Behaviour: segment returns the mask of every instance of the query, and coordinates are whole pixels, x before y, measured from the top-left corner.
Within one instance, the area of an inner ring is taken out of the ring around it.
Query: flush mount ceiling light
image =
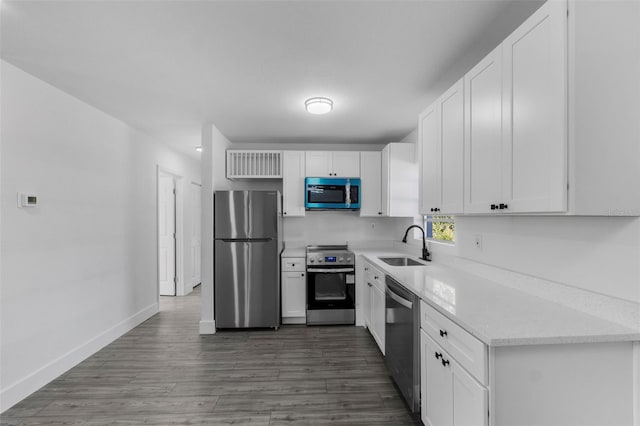
[[[315,97],[305,100],[305,105],[306,111],[312,114],[325,114],[330,112],[333,108],[333,102],[331,99],[324,97]]]

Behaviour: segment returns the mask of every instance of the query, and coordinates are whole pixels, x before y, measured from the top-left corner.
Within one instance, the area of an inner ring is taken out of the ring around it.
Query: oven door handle
[[[355,272],[355,268],[335,268],[331,269],[329,268],[325,269],[321,268],[307,268],[307,272],[318,273],[344,273]]]
[[[413,303],[405,299],[399,295],[397,294],[387,287],[386,290],[386,294],[388,295],[395,301],[401,305],[409,309],[413,309],[412,308]]]

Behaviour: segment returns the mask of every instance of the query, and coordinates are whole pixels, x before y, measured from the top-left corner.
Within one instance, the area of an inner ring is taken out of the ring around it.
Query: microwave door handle
[[[345,203],[347,208],[349,208],[351,203],[350,184],[350,183],[347,179],[347,182],[344,187],[345,189]]]

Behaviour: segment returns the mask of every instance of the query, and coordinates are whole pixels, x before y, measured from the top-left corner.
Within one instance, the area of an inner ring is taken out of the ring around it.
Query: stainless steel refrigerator
[[[281,227],[280,194],[276,191],[216,191],[214,195],[214,280],[215,322],[217,328],[280,327],[280,297],[279,256],[282,249],[280,234]]]

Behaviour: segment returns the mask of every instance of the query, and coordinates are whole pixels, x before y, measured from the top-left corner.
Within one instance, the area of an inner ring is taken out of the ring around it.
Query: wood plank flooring
[[[104,425],[108,424],[195,425],[302,425],[307,424],[412,425],[421,423],[412,416],[388,374],[382,357],[369,333],[361,327],[326,327],[284,326],[277,330],[223,331],[213,335],[199,336],[200,298],[199,289],[186,297],[162,297],[161,312],[2,414],[0,420],[1,425]]]

